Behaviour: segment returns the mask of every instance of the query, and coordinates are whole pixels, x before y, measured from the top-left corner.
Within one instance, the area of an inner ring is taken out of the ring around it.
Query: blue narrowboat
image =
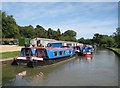
[[[88,46],[84,46],[86,47],[83,47],[83,51],[82,51],[84,56],[89,57],[93,54],[93,47]]]
[[[87,56],[91,56],[93,54],[94,50],[95,49],[91,46],[75,46],[74,49],[76,54],[81,55]]]
[[[49,60],[62,59],[60,58],[70,57],[74,55],[75,53],[74,49],[72,48],[62,48],[62,44],[61,43],[57,44],[59,43],[50,43],[49,42],[48,47],[44,48],[45,47],[26,47],[21,49],[20,54],[20,55],[15,57],[12,63],[12,65],[18,65],[19,63],[19,61],[27,62],[27,66],[31,65],[28,63],[31,63],[35,61],[40,61],[41,62],[42,61]]]

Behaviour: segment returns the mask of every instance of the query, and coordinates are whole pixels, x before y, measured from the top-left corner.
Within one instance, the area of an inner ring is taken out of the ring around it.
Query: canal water
[[[118,86],[118,65],[120,58],[111,51],[110,51],[106,49],[97,49],[92,57],[93,58],[88,58],[81,56],[77,56],[73,58],[72,58],[68,61],[64,61],[59,63],[47,66],[41,66],[33,68],[28,68],[25,66],[12,66],[9,64],[3,64],[2,69],[2,82],[3,86]]]

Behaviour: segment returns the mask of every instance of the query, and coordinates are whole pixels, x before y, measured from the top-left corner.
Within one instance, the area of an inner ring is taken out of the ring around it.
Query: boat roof
[[[71,50],[73,48],[44,48],[47,50]]]
[[[67,47],[63,48],[59,48],[47,47],[48,48],[42,47],[24,47],[27,48],[36,49],[40,49],[53,50],[71,50],[73,48],[65,48]]]

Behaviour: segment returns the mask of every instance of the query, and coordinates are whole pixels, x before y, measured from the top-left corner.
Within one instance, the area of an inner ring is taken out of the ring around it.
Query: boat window
[[[47,51],[45,49],[44,52],[44,56],[48,57]]]
[[[36,54],[37,57],[41,57],[45,56],[45,53],[43,49],[37,49]]]
[[[58,54],[58,52],[56,50],[54,53],[54,56],[57,56]]]
[[[62,51],[58,52],[61,54],[59,55],[62,55]]]
[[[66,51],[64,51],[63,54],[66,54]]]
[[[30,48],[23,48],[21,51],[21,56],[33,56],[33,54]]]
[[[69,53],[72,54],[71,50],[69,50]]]

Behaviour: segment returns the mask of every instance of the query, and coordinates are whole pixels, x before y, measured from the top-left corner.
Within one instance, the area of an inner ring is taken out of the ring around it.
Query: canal
[[[120,63],[120,58],[111,51],[106,49],[99,49],[97,50],[96,50],[92,58],[88,58],[81,56],[75,57],[68,61],[63,61],[63,63],[57,64],[46,66],[41,66],[33,68],[28,68],[25,66],[12,66],[9,64],[4,64],[2,67],[2,80],[3,86],[118,86],[118,63]]]

